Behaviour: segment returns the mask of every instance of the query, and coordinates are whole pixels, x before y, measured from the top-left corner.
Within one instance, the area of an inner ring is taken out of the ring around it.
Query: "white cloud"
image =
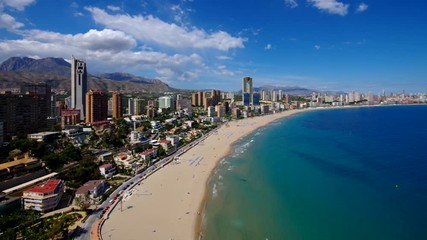
[[[316,50],[320,50],[321,46],[320,48],[320,45],[314,45],[314,47]]]
[[[287,6],[291,8],[294,8],[298,6],[298,4],[296,0],[284,0],[286,5]]]
[[[218,60],[231,60],[232,58],[228,56],[220,56],[216,57]]]
[[[347,15],[348,11],[349,4],[345,4],[336,0],[307,0],[307,1],[320,10],[327,12],[331,14],[337,14],[343,16]]]
[[[363,12],[367,10],[368,9],[368,5],[364,3],[360,3],[357,9],[356,8],[356,12]]]
[[[233,71],[226,69],[228,68],[224,65],[220,65],[218,66],[217,67],[217,68],[212,70],[212,73],[216,75],[225,76],[235,76],[235,73]]]
[[[12,16],[9,14],[4,12],[5,8],[6,7],[14,9],[20,11],[24,11],[25,7],[33,3],[36,0],[0,0],[0,28],[4,28],[10,31],[13,31],[24,26],[24,24],[18,21]]]
[[[35,0],[0,0],[0,5],[7,6],[13,8],[17,10],[22,11],[29,5],[35,2]]]
[[[209,33],[202,29],[199,29],[195,27],[189,29],[173,24],[165,22],[151,15],[145,16],[138,15],[138,16],[123,15],[119,14],[115,15],[110,15],[103,10],[95,7],[87,7],[86,9],[91,13],[94,20],[98,23],[112,29],[119,30],[131,35],[138,40],[150,42],[156,44],[174,48],[211,48],[226,51],[233,48],[244,48],[243,43],[247,40],[239,37],[234,37],[227,33],[222,31],[218,31],[213,33]]]
[[[120,7],[111,5],[108,5],[107,8],[112,11],[119,11],[122,9]]]
[[[67,45],[92,51],[102,51],[117,52],[134,48],[137,45],[136,40],[122,32],[109,29],[105,29],[100,31],[92,29],[87,32],[88,33],[71,35],[72,34],[63,34],[52,32],[37,30],[32,30],[24,32],[23,34],[27,40],[31,40],[43,42],[47,43],[51,43]]]
[[[16,20],[15,18],[8,14],[1,12],[0,13],[0,28],[4,28],[10,30],[8,31],[12,31],[15,30],[24,26],[24,24],[17,21]]]
[[[267,44],[264,48],[266,50],[271,50],[272,49],[272,45],[271,44]]]

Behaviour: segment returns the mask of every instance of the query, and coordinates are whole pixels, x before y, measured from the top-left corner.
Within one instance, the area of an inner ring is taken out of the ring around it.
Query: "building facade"
[[[107,120],[108,114],[108,97],[106,93],[102,91],[98,90],[90,90],[86,95],[86,123],[90,123]]]
[[[85,183],[81,187],[77,189],[75,195],[75,199],[80,202],[88,202],[92,204],[96,203],[97,202],[101,199],[102,195],[105,191],[107,189],[107,185],[105,181],[106,180],[92,180]]]
[[[145,114],[145,106],[144,102],[145,103],[144,99],[136,98],[134,100],[134,114],[137,115],[141,115]]]
[[[77,125],[79,122],[80,124],[80,110],[76,109],[63,109],[61,112],[61,127],[64,128],[66,127],[64,126]]]
[[[50,117],[50,110],[51,106],[50,101],[50,88],[46,85],[30,85],[29,88],[36,88],[36,91],[26,91],[26,88],[20,88],[24,92],[19,94],[7,92],[0,94],[0,122],[3,122],[3,130],[4,140],[6,141],[10,140],[12,136],[26,136],[27,134],[36,132],[43,128],[49,127],[48,121],[48,117]]]
[[[159,97],[158,101],[159,105],[159,109],[166,109],[168,108],[172,110],[175,110],[175,98],[172,96],[161,96],[163,97]]]
[[[118,92],[113,92],[112,97],[112,118],[117,118],[115,119],[121,118],[123,117],[123,113],[122,94],[121,94]]]
[[[104,164],[99,167],[99,168],[101,175],[105,177],[105,178],[109,178],[113,176],[116,172],[116,171],[115,167],[111,164]]]
[[[75,59],[72,55],[71,70],[71,109],[80,109],[80,120],[85,120],[86,101],[85,97],[87,92],[87,70],[86,63],[82,60]]]

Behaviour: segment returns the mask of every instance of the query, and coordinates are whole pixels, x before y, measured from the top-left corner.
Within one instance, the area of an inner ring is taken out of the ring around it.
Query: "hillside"
[[[61,58],[52,58],[34,59],[26,57],[12,57],[5,61],[0,66],[0,89],[14,88],[18,88],[24,83],[48,83],[53,89],[70,90],[70,84],[71,66],[68,62]],[[89,74],[88,79],[88,89],[98,89],[106,91],[110,91],[119,90],[126,93],[139,92],[161,92],[174,90],[160,80],[141,77],[126,73],[103,73],[105,74],[93,75]]]

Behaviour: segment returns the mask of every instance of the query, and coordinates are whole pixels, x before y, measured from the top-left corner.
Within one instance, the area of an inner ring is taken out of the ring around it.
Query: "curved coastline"
[[[229,122],[226,127],[225,123],[201,143],[195,146],[180,157],[180,163],[171,163],[142,182],[140,186],[136,186],[132,197],[123,203],[123,208],[115,208],[109,218],[104,224],[100,233],[105,237],[120,237],[120,239],[137,239],[142,236],[149,239],[202,239],[203,221],[205,206],[210,194],[208,186],[210,179],[218,165],[232,151],[234,143],[261,127],[265,126],[272,122],[298,113],[322,109],[323,108],[292,110],[264,116]]]

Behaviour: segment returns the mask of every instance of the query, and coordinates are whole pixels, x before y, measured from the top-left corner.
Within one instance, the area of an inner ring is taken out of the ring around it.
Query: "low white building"
[[[75,199],[81,202],[85,202],[88,201],[92,204],[93,204],[100,200],[102,195],[105,191],[107,189],[107,185],[105,181],[106,180],[92,180],[87,182],[82,186],[76,190],[75,197]]]
[[[42,212],[47,212],[55,209],[57,206],[64,192],[64,182],[59,179],[52,179],[45,183],[31,188],[24,191],[22,198],[23,207],[26,211],[30,209]]]
[[[116,170],[112,164],[104,164],[99,167],[99,168],[101,175],[105,177],[105,178],[109,178],[113,176],[116,172]]]
[[[166,140],[168,140],[172,142],[170,143],[174,146],[177,146],[178,147],[180,143],[179,140],[179,136],[177,135],[168,135],[166,136]]]
[[[149,159],[155,159],[157,156],[157,149],[148,149],[146,150],[141,153],[140,154],[141,158],[145,161]]]
[[[58,132],[40,132],[38,133],[28,134],[28,138],[31,139],[36,140],[38,142],[46,142],[51,141],[58,138],[60,133]]]

